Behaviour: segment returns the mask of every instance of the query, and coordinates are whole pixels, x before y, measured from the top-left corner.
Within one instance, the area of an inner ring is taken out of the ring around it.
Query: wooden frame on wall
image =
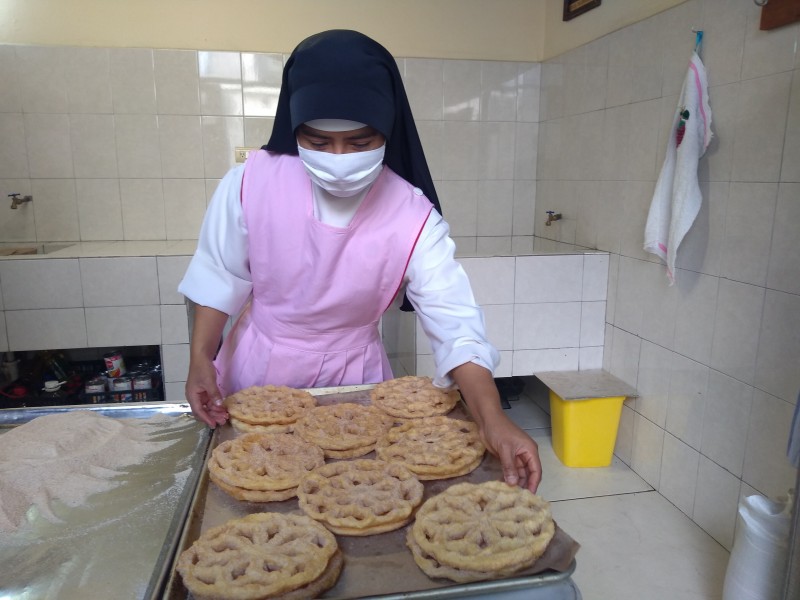
[[[800,0],[770,0],[764,4],[763,1],[757,3],[761,8],[760,30],[769,30],[789,24],[800,20]]]
[[[563,21],[568,21],[584,13],[601,5],[602,0],[564,0]]]

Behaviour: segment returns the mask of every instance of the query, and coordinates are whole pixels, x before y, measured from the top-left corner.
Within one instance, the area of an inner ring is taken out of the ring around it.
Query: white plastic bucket
[[[758,495],[746,497],[739,504],[739,519],[734,539],[734,543],[727,568],[723,591],[723,600],[780,600],[782,595],[787,566],[788,542],[791,520],[792,493],[790,490],[789,497],[777,502]]]

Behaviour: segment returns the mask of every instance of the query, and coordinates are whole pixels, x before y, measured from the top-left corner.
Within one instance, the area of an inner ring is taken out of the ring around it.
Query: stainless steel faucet
[[[19,205],[28,202],[32,202],[32,196],[28,195],[19,198],[20,193],[13,193],[8,195],[8,197],[12,198],[11,209],[17,209]]]

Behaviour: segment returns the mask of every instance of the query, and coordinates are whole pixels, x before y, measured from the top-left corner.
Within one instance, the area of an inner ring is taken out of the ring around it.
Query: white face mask
[[[362,191],[376,179],[381,172],[385,151],[385,144],[379,148],[372,150],[339,154],[306,149],[298,146],[299,155],[312,181],[331,194],[338,197],[351,197]]]

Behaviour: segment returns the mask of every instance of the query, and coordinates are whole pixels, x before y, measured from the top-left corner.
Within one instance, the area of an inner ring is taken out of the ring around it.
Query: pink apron
[[[378,331],[379,320],[400,289],[407,264],[432,205],[420,192],[385,166],[358,209],[349,227],[341,228],[323,224],[314,217],[311,183],[298,156],[272,154],[262,150],[251,154],[245,169],[242,190],[242,206],[248,233],[250,269],[253,283],[253,297],[224,341],[215,363],[221,392],[226,395],[250,386],[270,384],[304,388],[376,383],[393,377]]]

